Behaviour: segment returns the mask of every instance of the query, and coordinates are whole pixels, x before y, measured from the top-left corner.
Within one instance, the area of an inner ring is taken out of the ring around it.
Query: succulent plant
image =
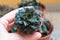
[[[29,8],[23,7],[22,6],[22,10],[21,8],[17,13],[15,17],[15,21],[14,19],[15,24],[19,30],[25,33],[30,33],[28,34],[35,32],[33,31],[38,31],[38,30],[41,25],[40,25],[42,21],[41,17],[41,13],[38,11],[36,11],[34,7]]]

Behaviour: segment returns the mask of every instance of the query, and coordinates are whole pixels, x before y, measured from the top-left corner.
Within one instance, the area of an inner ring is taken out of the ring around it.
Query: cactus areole
[[[16,26],[18,30],[25,33],[30,33],[28,34],[35,32],[33,31],[38,31],[39,27],[40,27],[42,22],[41,13],[40,11],[36,11],[34,7],[32,6],[31,8],[23,7],[19,10],[18,11],[16,14],[14,21]]]

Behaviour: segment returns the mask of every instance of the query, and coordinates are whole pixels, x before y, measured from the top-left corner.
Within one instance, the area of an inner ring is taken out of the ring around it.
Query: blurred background
[[[60,0],[37,0],[37,2],[39,2],[45,5],[46,7],[46,18],[47,18],[51,21],[54,26],[53,37],[52,35],[53,40],[60,40],[59,36],[60,38],[60,30],[59,32],[60,28]],[[21,0],[0,0],[0,16],[2,16],[7,13],[13,10],[18,8],[18,4],[21,3]]]
[[[60,8],[60,0],[36,0],[39,2],[45,5],[47,9],[47,11],[51,11],[51,12],[55,11],[59,12],[60,10],[59,6]],[[22,2],[20,1],[22,0],[0,0],[0,4],[2,5],[6,5],[11,6],[16,8],[18,3]]]

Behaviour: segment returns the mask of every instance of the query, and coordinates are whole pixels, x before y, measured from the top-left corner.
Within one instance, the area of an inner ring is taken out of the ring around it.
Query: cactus
[[[37,31],[40,25],[42,20],[41,17],[41,13],[39,11],[35,11],[34,7],[28,8],[22,7],[22,9],[18,11],[18,12],[15,17],[15,21],[14,19],[15,24],[19,30],[25,33],[34,33],[32,32]]]

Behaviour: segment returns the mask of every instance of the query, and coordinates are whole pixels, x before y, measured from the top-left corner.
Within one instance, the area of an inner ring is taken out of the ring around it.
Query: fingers
[[[0,24],[0,35],[3,34],[8,33],[3,24],[1,22]]]
[[[17,9],[15,10],[10,12],[4,16],[0,18],[0,33],[8,32],[7,31],[6,29],[10,22],[11,23],[12,22],[14,18],[16,13],[19,9]]]
[[[6,27],[7,27],[9,23],[8,22],[6,19],[0,18],[0,23],[2,23],[6,29]]]
[[[15,17],[15,15],[18,10],[18,9],[15,10],[10,12],[3,16],[1,19],[6,19],[10,24],[12,22]]]
[[[12,11],[0,18],[0,22],[5,25],[6,29],[7,27],[9,24],[9,23],[13,22],[13,21],[15,17],[16,12],[17,13],[19,9],[15,9],[17,10]]]
[[[11,30],[14,25],[14,22],[10,23],[6,29],[7,29],[7,31]]]

